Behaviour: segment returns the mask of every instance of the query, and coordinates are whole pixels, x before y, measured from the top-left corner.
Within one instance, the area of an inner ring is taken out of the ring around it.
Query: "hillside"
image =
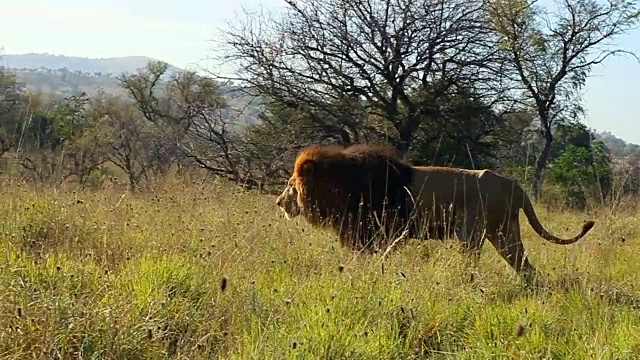
[[[596,132],[596,139],[601,140],[610,151],[612,156],[616,158],[631,157],[640,158],[640,145],[632,143],[628,143],[622,139],[617,137],[610,132],[606,131],[602,132]]]
[[[115,75],[100,73],[92,73],[76,71],[70,71],[64,68],[54,70],[41,68],[40,69],[20,68],[22,69],[11,69],[16,75],[18,81],[24,85],[26,89],[34,91],[41,91],[48,94],[54,94],[62,96],[67,96],[81,92],[85,92],[91,95],[95,94],[100,89],[112,94],[121,94],[122,90],[119,86]]]
[[[143,67],[150,61],[155,60],[151,58],[142,56],[132,56],[112,58],[88,58],[59,55],[30,53],[28,54],[6,54],[1,57],[1,64],[10,69],[16,74],[18,81],[24,84],[27,89],[47,93],[53,93],[57,95],[66,96],[83,91],[89,94],[94,94],[101,89],[112,94],[121,94],[122,90],[119,86],[116,77],[125,72],[132,73]],[[170,64],[168,74],[183,70]]]
[[[56,70],[65,68],[72,72],[80,71],[78,72],[97,74],[109,74],[116,75],[125,72],[134,72],[138,69],[145,66],[147,62],[155,59],[143,56],[132,56],[108,58],[90,58],[59,55],[44,53],[40,54],[36,53],[29,53],[27,54],[6,54],[2,56],[2,64],[9,68],[16,69],[47,69]],[[171,65],[169,69],[169,73],[181,70],[180,68]]]
[[[4,55],[0,57],[2,66],[8,68],[16,75],[18,82],[22,83],[26,89],[47,94],[64,97],[84,92],[91,96],[101,90],[114,95],[122,95],[125,91],[120,87],[117,77],[124,72],[133,73],[146,66],[149,61],[158,60],[152,58],[140,56],[133,56],[113,58],[102,58],[98,59],[46,54],[37,54]],[[260,111],[259,106],[254,103],[247,106],[251,99],[239,92],[237,86],[229,85],[221,88],[228,99],[229,105],[235,108],[244,108],[245,121],[248,125],[257,122]],[[170,64],[167,75],[184,70]]]

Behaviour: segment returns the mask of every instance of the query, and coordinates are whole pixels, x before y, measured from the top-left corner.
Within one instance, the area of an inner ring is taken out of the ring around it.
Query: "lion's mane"
[[[413,207],[409,188],[414,169],[410,165],[404,162],[397,151],[387,146],[370,144],[359,144],[346,147],[313,145],[301,151],[295,161],[293,176],[299,183],[300,192],[298,198],[302,213],[311,224],[331,227],[338,233],[342,245],[357,248],[371,247],[370,241],[376,235],[393,236],[408,226]]]

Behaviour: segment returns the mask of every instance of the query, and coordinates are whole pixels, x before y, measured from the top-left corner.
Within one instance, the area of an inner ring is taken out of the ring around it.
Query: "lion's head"
[[[287,219],[291,219],[296,217],[302,215],[314,224],[326,220],[326,216],[322,216],[316,213],[313,209],[318,209],[317,196],[318,191],[328,185],[335,184],[335,181],[328,181],[324,170],[322,164],[317,162],[320,148],[326,152],[329,148],[321,148],[313,146],[301,151],[296,158],[293,174],[289,179],[286,187],[276,201],[276,205],[283,211]],[[337,152],[332,146],[331,150]],[[339,195],[334,191],[334,196]],[[324,153],[320,158],[325,157]]]
[[[301,214],[301,210],[298,197],[300,193],[296,186],[297,185],[295,179],[292,177],[289,181],[286,187],[282,193],[278,197],[276,201],[276,205],[284,212],[285,217],[289,220],[294,218]]]

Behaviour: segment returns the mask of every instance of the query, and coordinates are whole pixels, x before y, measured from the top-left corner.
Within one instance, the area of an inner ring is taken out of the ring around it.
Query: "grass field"
[[[547,275],[548,286],[535,291],[529,290],[487,242],[472,281],[453,242],[411,242],[381,259],[380,255],[358,255],[338,247],[335,235],[312,228],[302,220],[285,221],[275,207],[273,198],[207,181],[167,181],[152,192],[134,195],[115,189],[81,191],[39,188],[7,182],[0,187],[0,359],[84,358],[137,359],[179,358],[184,359],[410,359],[416,358],[507,359],[631,359],[640,357],[640,237],[637,212],[611,214],[606,208],[593,214],[597,226],[582,241],[566,247],[546,243],[523,221],[523,234],[532,264]],[[541,205],[536,208],[544,225],[556,235],[575,235],[588,215],[573,213],[550,213]]]

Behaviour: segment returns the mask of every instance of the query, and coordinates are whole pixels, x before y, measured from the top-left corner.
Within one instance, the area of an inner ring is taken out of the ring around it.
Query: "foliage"
[[[97,119],[89,111],[91,99],[83,93],[59,100],[46,110],[37,107],[31,118],[30,126],[27,133],[33,137],[27,137],[25,154],[21,159],[21,165],[27,176],[42,181],[54,179],[62,181],[74,176],[80,184],[84,184],[87,178],[91,172],[98,169],[106,160],[103,149],[100,144],[101,139],[97,127]],[[41,100],[34,95],[36,103]]]
[[[473,93],[461,91],[454,95],[442,96],[438,99],[427,97],[419,100],[431,105],[426,105],[434,108],[430,118],[422,120],[410,149],[414,152],[417,165],[442,165],[472,168],[480,168],[493,167],[498,163],[497,153],[509,141],[505,138],[510,135],[505,131],[508,126],[506,122],[506,114],[499,114],[489,105],[478,99]]]
[[[594,141],[590,147],[582,147],[571,144],[567,145],[563,152],[553,160],[549,169],[549,174],[552,180],[564,187],[566,191],[566,199],[570,205],[582,208],[586,207],[586,200],[589,195],[597,200],[603,200],[610,194],[612,183],[612,172],[610,166],[610,160],[605,147],[601,141]]]
[[[0,156],[18,144],[20,139],[22,122],[24,121],[24,110],[23,85],[17,82],[15,75],[4,67],[0,67]]]

